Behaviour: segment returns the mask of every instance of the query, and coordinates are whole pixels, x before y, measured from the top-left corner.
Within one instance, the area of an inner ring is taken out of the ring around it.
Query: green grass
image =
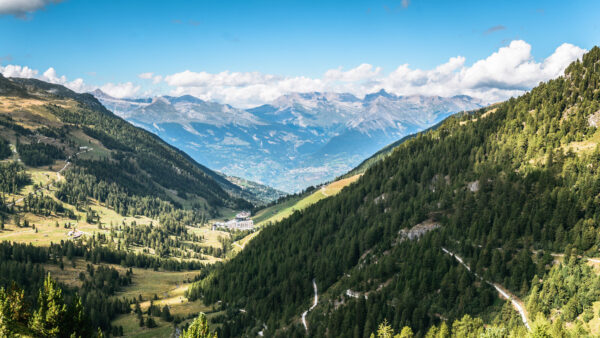
[[[98,160],[106,158],[110,158],[111,151],[103,146],[100,142],[88,136],[80,130],[76,130],[70,133],[69,138],[79,147],[85,146],[92,149],[92,150],[79,154],[78,157],[84,159],[89,159]]]
[[[292,199],[265,209],[259,212],[253,219],[255,223],[258,227],[271,223],[275,223],[288,217],[296,211],[302,210],[315,203],[327,197],[332,196],[340,192],[343,188],[356,181],[362,174],[359,174],[333,182],[326,186],[313,192],[307,196],[301,196],[296,199]]]
[[[266,208],[261,210],[255,215],[252,218],[255,224],[261,223],[279,213],[285,209],[286,209],[291,207],[304,197],[299,196],[294,198],[293,198]]]
[[[136,298],[141,294],[143,301],[139,303],[143,311],[147,310],[149,303],[149,299],[153,299],[156,293],[158,300],[153,300],[154,304],[160,306],[168,305],[172,315],[185,318],[190,314],[196,314],[200,312],[212,312],[212,307],[205,306],[200,300],[191,302],[183,295],[191,283],[186,282],[200,272],[196,271],[173,272],[169,271],[155,271],[150,269],[132,268],[133,272],[132,284],[126,287],[114,296],[120,298]],[[136,316],[131,313],[118,316],[112,323],[113,326],[123,326],[125,335],[132,337],[169,337],[173,329],[172,323],[163,321],[159,318],[154,317],[158,327],[151,329],[140,327]],[[72,287],[78,287],[82,285],[78,277],[80,272],[85,272],[88,262],[80,258],[75,259],[76,266],[72,267],[70,261],[66,260],[62,271],[57,264],[44,264],[44,268],[58,281]],[[107,264],[100,264],[112,267],[124,274],[127,270],[119,265]]]

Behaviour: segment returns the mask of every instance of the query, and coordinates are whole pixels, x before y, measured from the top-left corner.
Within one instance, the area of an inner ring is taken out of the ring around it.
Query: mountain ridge
[[[330,180],[346,172],[384,146],[406,135],[422,130],[456,112],[480,107],[483,102],[466,96],[457,96],[450,98],[418,96],[398,96],[381,91],[367,95],[363,100],[351,94],[326,92],[294,93],[282,96],[269,104],[244,110],[225,105],[207,102],[190,96],[174,97],[168,96],[133,100],[112,98],[96,90],[97,97],[111,110],[133,123],[155,133],[201,162],[227,175],[242,177],[289,192],[298,191],[310,186]]]

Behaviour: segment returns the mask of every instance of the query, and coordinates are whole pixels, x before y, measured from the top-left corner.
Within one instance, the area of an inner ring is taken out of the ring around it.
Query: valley
[[[438,111],[387,139],[375,149],[351,155],[335,147],[328,149],[346,159],[344,170],[327,168],[327,176],[292,178],[274,170],[268,175],[299,184],[292,195],[237,176],[237,172],[215,172],[143,128],[136,127],[104,107],[94,96],[37,80],[0,77],[0,286],[0,308],[1,312],[0,333],[25,337],[77,335],[84,336],[168,337],[199,329],[226,337],[253,336],[283,337],[370,336],[376,332],[379,338],[395,330],[420,337],[537,336],[595,336],[600,334],[600,279],[597,216],[599,134],[594,120],[600,109],[598,82],[600,75],[600,49],[595,48],[565,70],[565,76],[546,82],[519,97],[494,105],[453,114]],[[346,136],[356,140],[389,122],[394,124],[407,116],[365,121],[358,109],[370,101],[382,105],[429,98],[399,97],[382,91],[360,100],[352,96],[315,93],[288,97],[275,104],[245,111],[188,97],[166,97],[149,100],[117,100],[95,92],[132,115],[155,119],[169,107],[177,114],[216,109],[225,120],[214,120],[214,115],[191,115],[210,130],[232,124],[244,135],[268,121],[316,135],[349,122]],[[254,225],[239,231],[222,224],[234,217],[245,222],[250,216]],[[242,146],[228,130],[212,144]],[[324,120],[305,109],[316,97],[318,110],[333,113]],[[339,104],[353,111],[357,120],[343,122]],[[50,308],[57,317],[51,321],[42,314]],[[295,174],[309,167],[280,169]],[[237,157],[219,148],[216,155]],[[187,125],[185,119],[165,122]],[[300,110],[315,117],[309,122]]]
[[[114,98],[98,90],[92,93],[109,109],[125,119],[158,135],[171,144],[185,151],[198,161],[228,175],[247,178],[292,193],[300,191],[311,185],[317,185],[346,173],[359,164],[362,160],[389,144],[407,135],[423,130],[454,113],[475,109],[483,105],[482,101],[466,96],[444,97],[410,96],[398,96],[382,91],[370,94],[361,99],[350,94],[322,93],[318,92],[286,95],[269,104],[244,110],[225,105],[209,102],[190,96],[173,97],[169,96],[131,100]]]
[[[48,92],[48,87],[59,92],[62,88],[34,82],[23,88],[18,82],[0,78],[3,88],[15,89],[18,94],[1,100],[0,140],[7,150],[0,164],[3,169],[0,179],[2,186],[0,243],[6,243],[5,250],[18,250],[20,243],[60,251],[59,257],[51,254],[36,265],[65,288],[89,290],[94,271],[112,271],[113,276],[125,276],[126,280],[106,293],[108,304],[129,304],[131,311],[120,308],[110,313],[96,314],[88,308],[87,317],[116,336],[145,337],[169,337],[175,328],[186,325],[201,312],[206,313],[209,319],[224,315],[223,309],[187,298],[187,290],[192,283],[208,273],[214,264],[225,262],[240,252],[260,232],[240,233],[212,229],[213,217],[228,217],[247,205],[234,198],[224,203],[201,191],[196,195],[171,188],[168,181],[153,181],[152,170],[141,169],[137,179],[143,178],[146,185],[155,185],[155,190],[142,190],[132,182],[105,174],[99,168],[116,164],[127,167],[122,173],[135,172],[144,166],[128,166],[122,158],[133,155],[138,164],[145,163],[140,154],[99,130],[88,129],[77,116],[82,109],[93,115],[102,108],[86,97],[67,91],[60,96]],[[286,208],[278,203],[259,211],[255,216],[258,230],[271,225],[321,200],[339,193],[344,187],[358,180],[358,176],[326,184],[314,191],[291,198]],[[231,181],[222,181],[210,189],[218,193],[219,184],[230,194],[249,195],[241,190],[247,187],[266,196],[269,192],[250,181],[235,179],[239,192],[232,190]],[[118,193],[120,188],[128,192],[121,200],[93,190],[80,190],[91,180]],[[149,194],[154,200],[143,197],[136,203],[136,194]],[[159,210],[144,210],[144,203],[157,206]],[[39,152],[33,161],[26,152]],[[51,152],[55,153],[43,162],[37,161]],[[120,204],[130,202],[135,210]],[[153,306],[159,309],[154,318]],[[166,307],[169,315],[162,315]],[[187,166],[181,161],[180,168]]]

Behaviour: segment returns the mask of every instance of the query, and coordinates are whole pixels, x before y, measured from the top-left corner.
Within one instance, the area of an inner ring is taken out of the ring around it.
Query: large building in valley
[[[235,218],[226,222],[215,222],[213,228],[227,228],[231,230],[254,230],[254,225],[253,220],[250,219],[251,214],[247,211],[242,211],[235,216]]]

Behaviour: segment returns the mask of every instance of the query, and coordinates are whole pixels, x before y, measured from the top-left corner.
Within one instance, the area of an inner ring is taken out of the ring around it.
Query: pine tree
[[[188,330],[184,330],[180,338],[217,338],[216,332],[214,335],[210,333],[206,317],[204,313],[200,313],[200,314],[192,323],[189,327]]]
[[[40,290],[38,298],[38,308],[33,314],[30,326],[33,331],[43,336],[59,336],[65,333],[64,326],[66,321],[67,307],[64,303],[62,291],[57,285],[55,281],[48,275],[46,279],[45,278],[43,289]]]
[[[0,337],[11,337],[12,333],[11,327],[13,326],[13,322],[11,316],[10,307],[10,303],[4,288],[0,288]]]
[[[413,338],[414,336],[414,334],[411,328],[407,326],[404,326],[399,335],[399,338]]]
[[[392,338],[394,333],[392,328],[391,327],[388,323],[386,319],[384,319],[384,322],[379,325],[377,332],[377,338]]]
[[[151,328],[155,328],[157,325],[154,319],[149,315],[148,316],[146,320],[146,327]]]
[[[83,337],[87,335],[85,329],[87,326],[87,320],[82,302],[80,297],[76,294],[71,305],[68,310],[67,321],[68,328],[68,332]]]

